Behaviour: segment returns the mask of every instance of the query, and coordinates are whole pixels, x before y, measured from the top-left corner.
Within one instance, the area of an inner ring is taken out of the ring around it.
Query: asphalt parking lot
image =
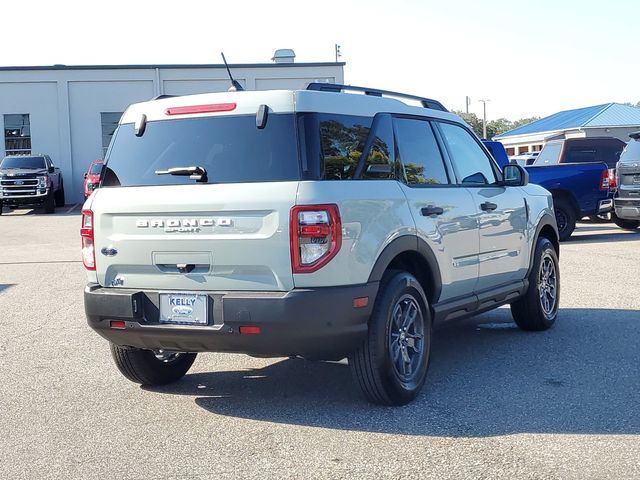
[[[82,299],[85,276],[79,257],[79,214],[60,209],[55,216],[16,211],[0,217],[0,448],[3,479],[282,478],[435,478],[628,479],[640,477],[640,233],[623,232],[610,224],[580,224],[572,240],[561,245],[561,312],[555,328],[543,333],[524,333],[515,328],[507,308],[437,329],[428,381],[417,401],[403,408],[386,408],[369,405],[358,396],[346,364],[283,359],[257,359],[241,355],[201,354],[190,372],[179,384],[147,390],[125,380],[112,364],[107,344],[85,324]]]

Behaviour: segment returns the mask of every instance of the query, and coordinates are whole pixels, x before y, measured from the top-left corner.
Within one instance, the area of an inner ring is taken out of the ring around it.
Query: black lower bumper
[[[103,287],[93,284],[87,286],[84,293],[85,311],[89,325],[106,339],[118,345],[149,349],[196,352],[233,352],[264,356],[299,356],[316,359],[340,359],[358,347],[366,336],[368,322],[378,288],[378,282],[364,285],[294,290],[287,292],[208,292],[209,325],[201,326],[159,324],[159,292]],[[240,326],[255,326],[260,328],[260,334],[240,334]],[[369,297],[368,306],[354,309],[353,300],[362,297]],[[114,319],[126,322],[124,328],[112,328],[111,323]]]

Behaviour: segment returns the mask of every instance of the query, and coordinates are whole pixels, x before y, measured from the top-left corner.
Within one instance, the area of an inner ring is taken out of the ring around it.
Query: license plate
[[[633,177],[633,181],[632,181],[634,185],[636,185],[640,184],[640,175],[634,175]]]
[[[161,323],[198,325],[207,325],[207,316],[208,296],[203,294],[178,292],[166,292],[159,295],[160,304],[159,309],[160,314],[159,321]]]

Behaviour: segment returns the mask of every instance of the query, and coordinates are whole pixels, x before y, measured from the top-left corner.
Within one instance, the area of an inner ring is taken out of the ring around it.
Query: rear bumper
[[[640,198],[634,199],[629,199],[617,198],[614,200],[615,212],[619,218],[629,220],[640,220]]]
[[[613,208],[613,200],[611,199],[606,199],[604,200],[600,200],[598,204],[598,214],[600,214],[609,213]]]
[[[264,356],[299,356],[316,359],[342,359],[361,344],[366,335],[368,322],[378,288],[378,282],[364,285],[309,289],[297,289],[287,292],[209,292],[209,326],[166,325],[158,323],[159,311],[159,292],[104,287],[94,284],[87,285],[84,295],[85,311],[88,323],[96,332],[114,344],[147,349],[196,352],[233,352]],[[239,334],[240,326],[260,326],[260,334]],[[353,308],[353,298],[369,297],[368,306],[361,308]],[[111,329],[111,320],[125,320],[125,329]]]

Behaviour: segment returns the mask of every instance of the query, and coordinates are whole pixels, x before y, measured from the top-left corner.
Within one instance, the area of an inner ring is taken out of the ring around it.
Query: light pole
[[[486,117],[486,102],[487,102],[491,101],[488,99],[484,100],[478,100],[478,101],[483,103],[483,139],[487,139],[487,131],[486,124],[487,126]]]

